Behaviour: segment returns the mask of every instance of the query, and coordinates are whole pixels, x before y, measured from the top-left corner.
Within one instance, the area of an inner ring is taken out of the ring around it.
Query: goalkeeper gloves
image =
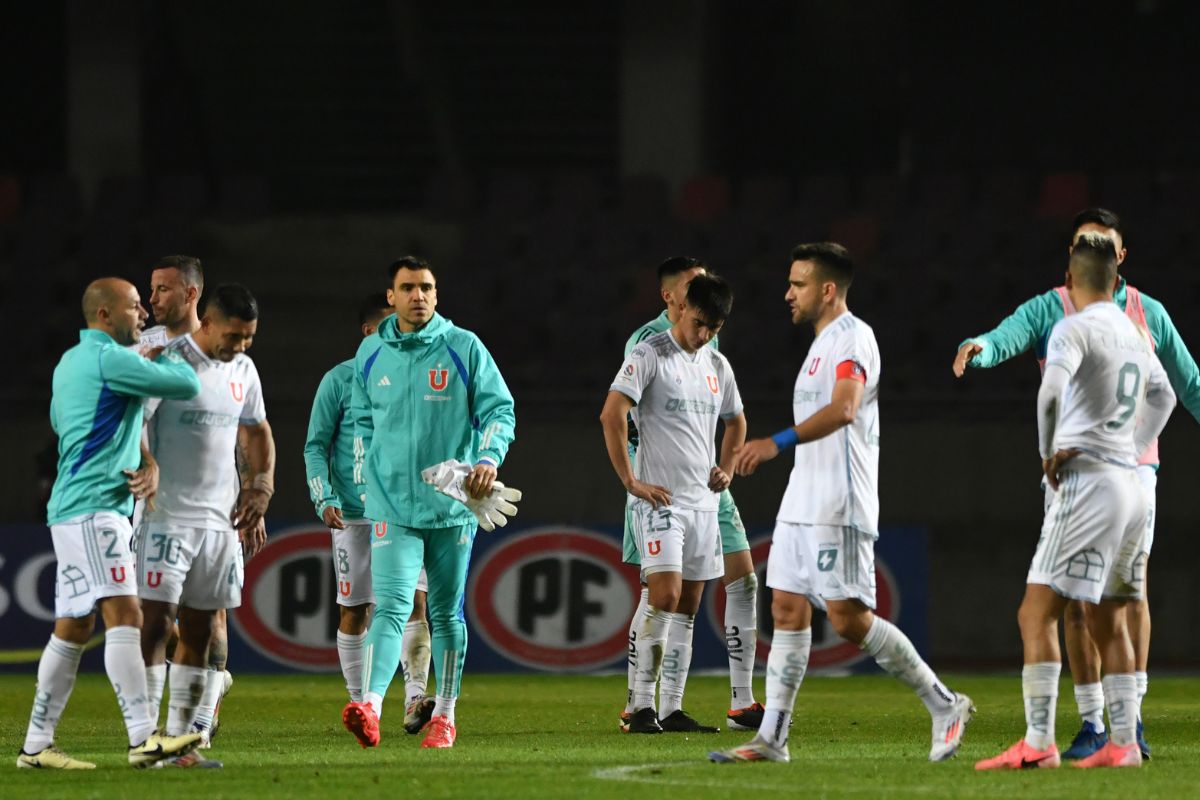
[[[465,481],[473,469],[469,464],[455,460],[447,460],[421,471],[422,480],[433,487],[436,491],[461,502],[471,510],[484,530],[490,532],[507,524],[508,518],[515,515],[518,509],[513,503],[520,501],[523,495],[518,489],[508,487],[496,480],[488,496],[478,499],[471,496],[465,488]]]

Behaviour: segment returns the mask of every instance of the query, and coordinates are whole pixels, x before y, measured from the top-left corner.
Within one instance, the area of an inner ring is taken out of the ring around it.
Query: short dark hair
[[[207,296],[205,306],[205,315],[211,310],[228,319],[236,318],[245,321],[253,321],[258,319],[258,305],[256,300],[249,290],[240,284],[232,283],[220,285]]]
[[[686,304],[698,310],[706,322],[714,325],[724,322],[730,314],[733,301],[733,292],[728,283],[718,276],[710,273],[698,274],[689,284],[686,296]]]
[[[1088,232],[1080,235],[1073,248],[1070,261],[1071,276],[1087,288],[1097,291],[1109,291],[1113,288],[1117,274],[1117,256],[1115,244],[1110,237],[1094,232]]]
[[[433,274],[433,270],[428,262],[418,257],[411,255],[405,255],[391,263],[389,267],[389,277],[393,282],[399,270],[403,269],[407,269],[415,271],[422,270],[428,270]]]
[[[388,303],[386,294],[382,292],[373,292],[365,297],[359,307],[358,316],[360,326],[376,323],[392,313],[392,306]]]
[[[840,292],[844,293],[851,285],[854,275],[854,264],[848,249],[839,244],[831,242],[823,242],[797,245],[793,250],[791,255],[792,261],[810,261],[815,264],[821,277],[836,284]]]
[[[157,259],[151,271],[158,269],[174,269],[178,270],[186,286],[195,286],[202,294],[204,281],[202,264],[199,258],[185,255],[171,255]]]
[[[1125,238],[1120,218],[1115,212],[1101,207],[1091,207],[1080,212],[1074,217],[1071,233],[1072,241],[1081,227],[1087,224],[1093,224],[1114,230],[1124,242]]]
[[[657,268],[657,273],[660,283],[671,277],[695,268],[705,268],[706,265],[698,259],[687,256],[674,256],[662,262]]]

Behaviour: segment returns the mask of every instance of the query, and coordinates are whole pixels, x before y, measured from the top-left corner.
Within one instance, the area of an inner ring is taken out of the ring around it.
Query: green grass
[[[1154,678],[1144,718],[1156,758],[1141,770],[1063,770],[975,774],[973,761],[997,753],[1024,733],[1019,678],[948,675],[952,685],[972,695],[979,709],[957,760],[943,764],[928,764],[929,729],[927,713],[914,696],[889,677],[809,678],[801,690],[789,764],[716,765],[705,762],[707,750],[741,744],[747,734],[632,736],[618,733],[615,722],[624,692],[624,677],[466,675],[458,712],[459,744],[451,751],[421,751],[418,737],[396,733],[402,709],[398,701],[387,707],[382,747],[363,751],[339,723],[344,691],[339,676],[238,676],[222,710],[222,730],[210,755],[225,761],[224,771],[135,771],[124,765],[124,735],[113,696],[102,675],[82,675],[58,733],[58,743],[73,755],[98,762],[96,772],[60,773],[18,770],[10,764],[0,781],[0,798],[204,798],[414,798],[465,797],[489,800],[511,797],[631,798],[640,796],[702,798],[761,796],[885,798],[1117,797],[1194,797],[1200,780],[1200,678]],[[14,757],[21,744],[32,695],[32,676],[0,676],[0,749]],[[693,677],[688,686],[689,710],[706,722],[722,719],[728,684],[719,677]],[[1062,683],[1057,740],[1064,746],[1076,729],[1070,684]]]

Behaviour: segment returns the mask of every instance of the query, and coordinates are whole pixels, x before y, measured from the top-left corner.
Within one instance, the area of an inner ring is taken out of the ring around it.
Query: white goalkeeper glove
[[[421,471],[422,480],[437,491],[462,503],[470,509],[484,530],[490,532],[507,524],[507,518],[516,515],[518,508],[512,504],[521,500],[522,491],[507,487],[501,481],[494,481],[490,494],[482,499],[473,498],[466,490],[464,484],[472,469],[470,465],[456,460],[447,460]]]

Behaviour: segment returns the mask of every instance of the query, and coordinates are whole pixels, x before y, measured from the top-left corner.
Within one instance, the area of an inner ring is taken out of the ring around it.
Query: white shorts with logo
[[[198,610],[213,610],[240,607],[244,572],[242,548],[237,532],[231,529],[213,530],[159,522],[143,522],[136,534],[134,548],[137,558],[138,596],[144,599],[182,605]]]
[[[136,595],[135,561],[130,547],[131,527],[127,518],[112,512],[98,512],[50,525],[52,540],[57,562],[55,597],[55,618],[81,618],[92,614],[98,601],[108,597]]]
[[[827,600],[858,600],[873,610],[876,604],[876,589],[874,555],[875,536],[850,527],[793,523],[776,521],[767,568],[767,587],[805,596],[817,607],[825,611]]]
[[[1146,559],[1147,503],[1142,480],[1135,470],[1091,462],[1070,463],[1073,468],[1060,472],[1060,484],[1047,510],[1041,534],[1027,578],[1027,583],[1047,585],[1061,596],[1093,603],[1105,598],[1142,598]]]
[[[724,567],[717,509],[706,511],[667,505],[654,508],[648,502],[631,496],[629,502],[629,516],[640,555],[642,577],[661,572],[680,572],[684,580],[705,581],[723,576]]]
[[[332,553],[337,585],[337,604],[350,607],[375,603],[371,579],[371,539],[372,523],[367,520],[346,520],[344,530],[330,529],[332,536]],[[415,591],[428,592],[428,583],[426,571],[422,566]]]

